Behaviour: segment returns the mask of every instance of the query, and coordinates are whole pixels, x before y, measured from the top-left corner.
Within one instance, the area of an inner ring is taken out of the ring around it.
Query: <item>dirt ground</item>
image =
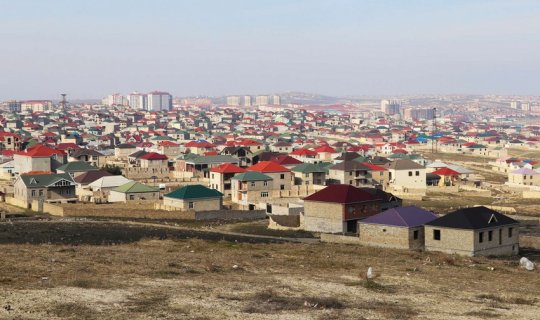
[[[0,319],[484,319],[489,318],[512,319],[535,319],[540,314],[539,271],[528,272],[518,267],[518,256],[506,259],[464,258],[438,254],[321,243],[312,244],[269,241],[249,241],[242,237],[217,237],[210,232],[197,230],[193,233],[156,227],[135,226],[123,223],[50,221],[32,222],[17,221],[0,223],[0,248],[2,255],[0,262]],[[368,281],[363,278],[368,266],[372,266],[377,278]],[[539,261],[540,253],[530,251],[521,253]]]

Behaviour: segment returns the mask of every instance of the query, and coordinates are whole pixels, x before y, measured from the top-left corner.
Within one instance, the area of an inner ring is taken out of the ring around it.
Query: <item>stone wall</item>
[[[343,206],[340,204],[320,202],[310,201],[305,201],[304,204],[305,226],[305,230],[308,231],[330,233],[341,233],[344,231],[343,214]]]
[[[331,234],[324,234],[324,233],[320,235],[320,241],[323,242],[335,243],[344,244],[361,244],[360,239],[356,236],[350,236]]]
[[[360,242],[367,245],[381,247],[403,249],[420,250],[424,250],[424,236],[423,227],[410,228],[393,226],[359,223],[359,234]],[[414,231],[418,231],[418,236],[416,240],[414,238]]]
[[[24,200],[18,199],[11,197],[6,197],[5,200],[6,203],[11,205],[27,209],[29,209],[31,204]]]
[[[157,179],[169,178],[170,174],[170,171],[168,167],[154,168],[131,167],[127,167],[122,169],[122,173],[126,178],[134,180],[147,179],[152,179],[153,176],[157,177]]]

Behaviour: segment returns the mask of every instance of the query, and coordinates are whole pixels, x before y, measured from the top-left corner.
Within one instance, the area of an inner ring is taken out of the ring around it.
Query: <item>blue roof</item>
[[[376,224],[403,227],[414,227],[423,225],[438,218],[438,216],[433,213],[414,206],[407,206],[405,207],[392,208],[362,220],[360,223],[371,224]]]

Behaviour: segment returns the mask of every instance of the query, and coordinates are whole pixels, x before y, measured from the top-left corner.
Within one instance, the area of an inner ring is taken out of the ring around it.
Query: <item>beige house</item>
[[[396,160],[386,165],[388,170],[389,186],[395,190],[398,190],[406,192],[418,192],[425,193],[427,188],[426,179],[426,168],[423,166],[411,160],[406,159],[404,160]]]
[[[14,184],[14,198],[26,202],[29,206],[33,200],[53,203],[62,202],[73,202],[77,201],[75,190],[76,185],[72,178],[69,174],[63,173],[65,174],[46,174],[22,175],[18,177]]]
[[[424,224],[432,221],[438,218],[438,216],[428,211],[412,206],[407,207],[402,207],[392,208],[367,218],[359,221],[359,235],[361,243],[372,246],[415,250],[424,250]]]
[[[519,250],[519,222],[498,212],[482,206],[457,210],[430,222],[425,225],[425,247],[426,251],[437,251],[468,256],[490,256],[513,255],[518,254]]]
[[[109,193],[108,198],[108,202],[123,202],[145,200],[151,200],[158,201],[160,196],[159,188],[148,186],[138,182],[131,181],[127,183],[113,189]]]
[[[275,197],[275,193],[279,194],[279,190],[274,190],[273,178],[268,175],[253,171],[246,172],[235,175],[231,180],[232,184],[232,201],[240,206],[241,209],[254,210],[259,204],[270,200]]]
[[[357,225],[359,220],[366,218],[379,212],[382,200],[377,195],[349,185],[339,184],[335,184],[304,198],[304,220],[305,230],[314,232],[335,233],[357,233]]]
[[[183,211],[209,211],[220,210],[222,207],[223,194],[216,190],[200,185],[188,185],[164,195],[163,200],[163,205],[165,208]]]
[[[512,186],[521,186],[526,187],[535,186],[540,186],[540,176],[539,172],[529,168],[524,167],[519,169],[508,172],[508,184]]]
[[[245,169],[241,168],[234,164],[229,163],[225,163],[217,167],[212,168],[210,171],[210,175],[209,184],[211,188],[220,191],[226,197],[230,197],[232,188],[232,178],[237,174],[245,172]]]
[[[269,161],[262,161],[246,169],[248,171],[253,171],[262,173],[272,178],[274,188],[278,190],[290,190],[294,182],[294,178],[292,174],[290,169],[276,163]]]

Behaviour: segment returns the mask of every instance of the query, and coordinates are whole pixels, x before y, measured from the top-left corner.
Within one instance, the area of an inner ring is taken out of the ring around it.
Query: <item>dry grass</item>
[[[170,236],[165,240],[142,238],[137,241],[115,245],[0,244],[3,253],[0,298],[13,307],[13,311],[0,310],[0,318],[46,319],[51,318],[96,319],[103,318],[126,319],[227,319],[266,319],[279,317],[325,319],[412,319],[416,318],[445,319],[456,317],[483,317],[478,312],[484,312],[486,317],[512,315],[512,319],[534,318],[539,297],[536,288],[540,287],[538,272],[525,272],[517,266],[514,260],[452,257],[440,254],[327,244],[273,243],[246,243],[230,241],[210,241],[198,239],[176,239]],[[91,228],[100,228],[100,224],[88,224],[85,229],[94,236],[110,236],[107,232],[124,232],[124,229],[107,229],[99,233]],[[366,271],[370,265],[379,276],[369,282],[356,276]],[[46,288],[41,283],[42,276],[51,280]],[[48,228],[50,233],[58,232],[54,225]],[[21,237],[36,236],[18,231]],[[16,237],[15,232],[6,236]]]

